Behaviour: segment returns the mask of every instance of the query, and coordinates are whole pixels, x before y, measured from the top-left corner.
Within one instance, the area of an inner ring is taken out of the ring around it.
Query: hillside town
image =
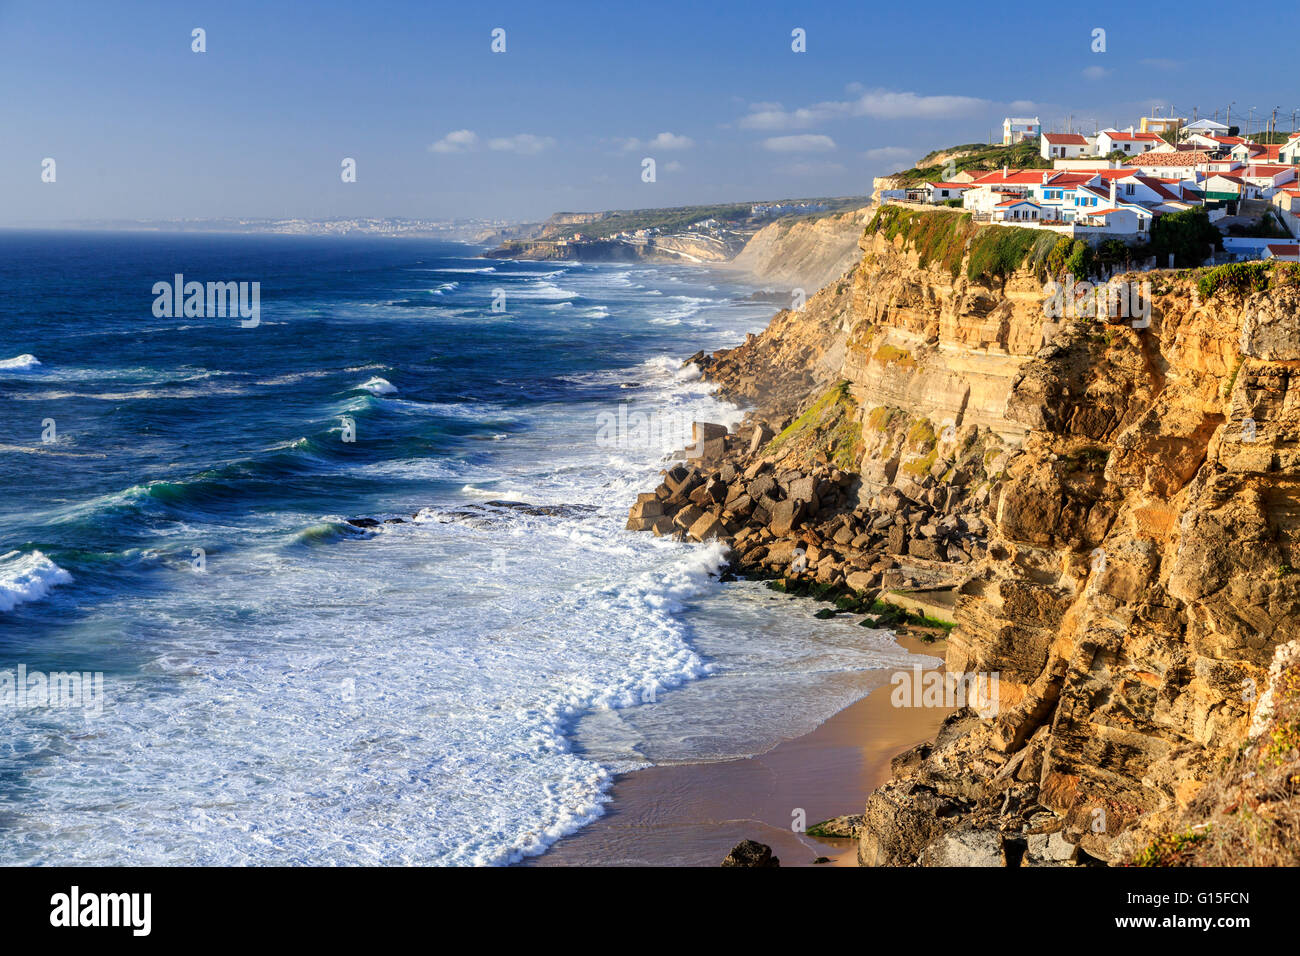
[[[1111,238],[1137,245],[1147,239],[1156,220],[1167,214],[1202,208],[1223,235],[1223,248],[1215,251],[1212,262],[1260,259],[1300,262],[1300,132],[1257,137],[1273,141],[1265,144],[1237,134],[1237,128],[1205,118],[1190,122],[1172,117],[1143,117],[1138,127],[1100,129],[1094,134],[1044,131],[1037,118],[1006,118],[1003,124],[1003,146],[1037,141],[1042,164],[1036,168],[969,169],[958,171],[952,161],[941,179],[880,192],[882,201],[961,207],[978,222],[1046,230],[1096,243]]]

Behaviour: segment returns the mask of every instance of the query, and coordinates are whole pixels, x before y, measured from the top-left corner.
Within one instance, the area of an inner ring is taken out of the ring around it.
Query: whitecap
[[[33,369],[42,364],[35,356],[29,353],[24,353],[12,358],[0,360],[0,369],[7,371],[28,371]]]
[[[10,611],[19,603],[38,601],[45,597],[54,586],[72,582],[72,575],[51,560],[38,550],[27,553],[13,551],[0,556],[0,612]]]
[[[384,378],[376,376],[371,378],[357,387],[367,391],[375,395],[382,395],[393,394],[397,392],[397,388]]]

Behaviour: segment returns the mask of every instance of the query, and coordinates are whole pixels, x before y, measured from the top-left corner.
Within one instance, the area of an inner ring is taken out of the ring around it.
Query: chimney
[[[1049,177],[1048,172],[1044,171],[1042,175],[1042,185],[1046,185],[1049,181]]]
[[[1113,206],[1117,201],[1117,181],[1113,177],[1110,182],[1110,202]]]
[[[1002,169],[1002,175],[1005,180],[1008,176],[1008,167],[1005,163]]]

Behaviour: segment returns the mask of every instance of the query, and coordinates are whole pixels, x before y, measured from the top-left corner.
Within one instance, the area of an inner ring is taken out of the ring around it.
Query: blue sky
[[[1228,17],[1222,3],[1190,2],[1169,14],[1127,3],[1050,6],[1039,3],[816,4],[740,3],[288,3],[0,2],[0,223],[39,223],[101,218],[405,216],[539,218],[550,212],[869,192],[872,177],[900,168],[934,147],[989,139],[1007,113],[1040,116],[1046,127],[1128,125],[1155,106],[1205,116],[1233,105],[1233,123],[1279,108],[1280,125],[1289,128],[1300,98],[1294,39],[1300,36],[1300,4],[1272,4],[1254,24]],[[340,181],[342,158],[357,159],[357,183]],[[641,159],[656,158],[657,182],[641,182]],[[56,159],[57,182],[41,183],[41,161]],[[806,30],[807,53],[791,51],[791,29]],[[506,30],[506,53],[491,53],[491,30]],[[207,53],[190,51],[194,27],[206,30]],[[1105,53],[1090,50],[1096,28],[1106,30]]]

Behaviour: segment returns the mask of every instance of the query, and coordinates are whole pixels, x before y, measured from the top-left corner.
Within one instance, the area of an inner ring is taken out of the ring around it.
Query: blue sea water
[[[685,431],[610,446],[599,427],[621,404],[668,422],[737,421],[741,412],[712,398],[681,357],[735,343],[770,317],[730,275],[693,267],[484,261],[473,247],[424,240],[9,232],[0,245],[0,670],[104,672],[103,710],[0,706],[0,864],[504,864],[538,852],[599,814],[613,774],[657,762],[724,759],[761,751],[815,725],[865,691],[874,670],[906,659],[887,634],[811,618],[811,609],[751,585],[718,585],[719,548],[678,543],[622,530],[634,493],[650,489]],[[260,282],[260,325],[244,329],[236,318],[154,317],[152,285],[180,273],[188,280]],[[501,499],[562,508],[537,512],[484,505]],[[408,519],[362,530],[346,518]]]

